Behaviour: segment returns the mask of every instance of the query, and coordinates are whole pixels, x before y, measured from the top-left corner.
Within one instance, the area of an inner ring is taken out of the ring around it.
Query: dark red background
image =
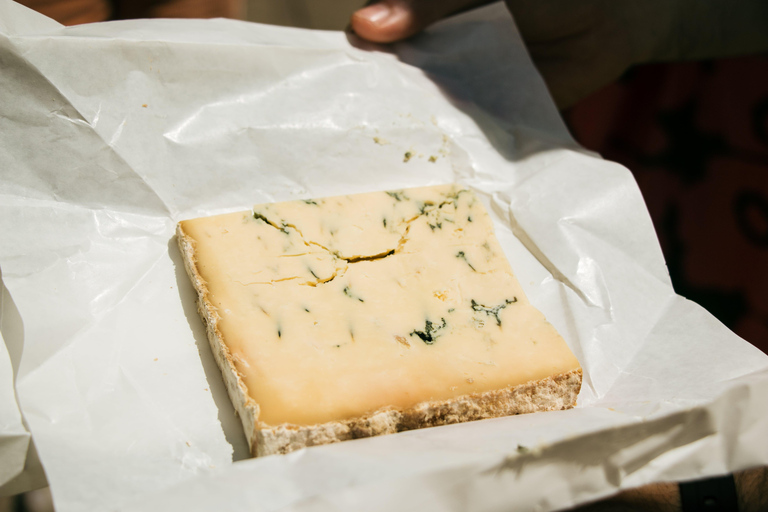
[[[619,81],[583,101],[564,114],[573,134],[584,146],[626,166],[632,171],[645,198],[661,244],[675,289],[680,294],[702,305],[740,336],[768,353],[768,56],[756,56],[697,63],[647,65],[633,69]]]

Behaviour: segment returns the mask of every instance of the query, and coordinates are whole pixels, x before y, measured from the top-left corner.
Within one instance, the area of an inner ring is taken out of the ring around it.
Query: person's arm
[[[678,484],[674,483],[658,483],[624,491],[608,499],[571,509],[567,512],[643,512],[647,511],[664,512],[686,512],[682,507],[682,502]],[[768,508],[768,467],[760,467],[734,473],[734,475],[739,512],[765,512]],[[719,508],[712,505],[712,510],[733,510],[725,503],[719,503]],[[704,510],[699,507],[695,510]],[[704,480],[705,489],[707,484]]]
[[[738,500],[739,512],[764,512],[768,510],[768,467],[761,467],[735,473],[735,478]]]
[[[761,0],[706,0],[675,0],[672,4],[676,4],[672,37],[668,48],[661,48],[661,54],[653,56],[658,60],[698,60],[759,53],[768,51],[768,2]]]
[[[768,50],[768,0],[643,0],[506,0],[533,59],[546,82],[558,106],[564,108],[613,81],[633,65],[648,62],[702,59],[756,53]],[[439,19],[489,2],[485,0],[381,0],[354,13],[351,20],[351,27],[358,36],[375,42],[392,42],[412,36]]]

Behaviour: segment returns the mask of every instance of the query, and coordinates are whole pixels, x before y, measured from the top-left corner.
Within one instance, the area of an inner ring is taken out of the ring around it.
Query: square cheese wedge
[[[241,418],[254,456],[285,453],[302,447],[471,420],[573,407],[580,389],[582,368],[560,335],[527,300],[493,232],[492,221],[473,192],[456,184],[259,205],[248,211],[179,222],[178,241],[188,273],[199,296],[199,312],[232,401]]]

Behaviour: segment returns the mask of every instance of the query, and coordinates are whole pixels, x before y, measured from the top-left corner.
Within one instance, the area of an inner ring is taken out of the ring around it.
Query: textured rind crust
[[[574,406],[581,387],[582,373],[580,369],[502,389],[460,396],[449,400],[423,402],[404,410],[384,408],[362,417],[307,426],[287,424],[271,426],[258,422],[259,406],[249,395],[243,379],[237,370],[232,357],[217,327],[219,315],[209,299],[209,291],[197,268],[195,254],[195,241],[185,233],[180,222],[177,227],[177,240],[186,270],[198,295],[198,311],[206,327],[207,336],[231,400],[242,421],[252,456],[283,454],[305,447],[429,427],[526,413],[567,409]]]
[[[567,409],[574,406],[581,386],[582,370],[573,371],[512,387],[480,393],[465,395],[448,400],[423,402],[407,410],[382,409],[363,417],[308,426],[282,425],[274,427],[263,426],[255,431],[256,445],[251,444],[253,454],[257,456],[289,452],[308,446],[394,433],[409,430],[498,417],[535,412]]]
[[[212,352],[221,372],[230,399],[242,422],[249,445],[253,448],[255,441],[256,421],[260,413],[259,406],[249,395],[243,379],[237,370],[230,352],[224,342],[218,327],[219,315],[209,299],[209,293],[206,283],[198,271],[195,256],[195,241],[184,232],[181,222],[177,226],[177,241],[182,257],[185,269],[198,295],[198,312],[206,328],[207,336]]]

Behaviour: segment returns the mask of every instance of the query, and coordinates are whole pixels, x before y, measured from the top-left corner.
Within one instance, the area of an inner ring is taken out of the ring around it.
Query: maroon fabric
[[[46,15],[65,25],[72,25],[118,19],[155,18],[210,18],[217,17],[242,18],[244,11],[244,0],[17,0],[22,4]]]
[[[584,146],[626,166],[632,171],[647,202],[677,292],[701,304],[739,335],[768,353],[768,57],[757,56],[700,63],[650,65],[634,69],[623,79],[580,103],[565,114],[575,136]]]
[[[218,17],[233,18],[242,18],[244,13],[244,0],[112,0],[115,7],[115,19],[153,18],[214,18]]]
[[[112,4],[107,0],[16,0],[21,4],[37,11],[65,25],[73,25],[103,21],[109,19],[112,15]]]

